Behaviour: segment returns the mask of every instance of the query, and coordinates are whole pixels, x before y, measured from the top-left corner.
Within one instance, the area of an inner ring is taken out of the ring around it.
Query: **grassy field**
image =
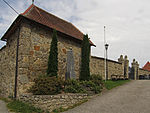
[[[106,89],[110,90],[115,87],[122,85],[130,81],[131,80],[121,80],[115,81],[109,80],[105,82],[104,83],[104,84],[106,88]]]

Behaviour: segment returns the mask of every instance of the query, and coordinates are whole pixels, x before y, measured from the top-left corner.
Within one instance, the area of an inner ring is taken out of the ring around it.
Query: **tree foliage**
[[[53,34],[51,44],[49,55],[48,64],[47,75],[50,76],[57,76],[58,68],[58,51],[57,42],[58,42],[57,38],[57,34],[56,30],[53,30]]]
[[[90,58],[89,59],[90,53],[90,45],[88,35],[84,35],[82,44],[81,53],[81,69],[79,79],[82,80],[89,80],[90,76],[90,70],[89,66]]]

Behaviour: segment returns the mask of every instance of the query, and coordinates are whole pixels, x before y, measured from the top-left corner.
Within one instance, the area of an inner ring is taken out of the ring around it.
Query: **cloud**
[[[131,62],[133,58],[136,58],[140,63],[141,68],[149,59],[150,55],[148,51],[150,47],[150,44],[147,42],[150,42],[150,13],[149,14],[150,6],[149,8],[150,0],[135,0],[137,1],[131,0],[35,0],[35,4],[45,10],[70,22],[72,23],[84,33],[89,35],[90,39],[95,43],[97,47],[92,47],[92,54],[94,55],[103,57],[104,52],[104,48],[103,33],[104,35],[103,27],[105,24],[106,28],[106,37],[107,41],[110,45],[108,50],[109,54],[109,58],[116,60],[121,54],[128,55]],[[2,36],[17,16],[14,12],[1,1],[0,6],[0,36]],[[31,4],[31,0],[14,0],[10,1],[11,5],[16,8],[19,13],[25,12],[23,11]],[[0,41],[0,47],[3,45]]]

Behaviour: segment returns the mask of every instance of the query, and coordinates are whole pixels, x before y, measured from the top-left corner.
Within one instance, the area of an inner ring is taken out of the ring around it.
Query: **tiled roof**
[[[147,62],[142,69],[150,71],[150,63],[148,62]]]
[[[83,40],[83,36],[84,34],[77,29],[73,24],[64,20],[49,13],[36,6],[32,4],[25,12],[20,15],[26,16],[25,17],[35,21],[41,24],[51,28],[68,35],[73,37],[74,38],[81,40]],[[93,45],[94,45],[91,41],[89,42]]]

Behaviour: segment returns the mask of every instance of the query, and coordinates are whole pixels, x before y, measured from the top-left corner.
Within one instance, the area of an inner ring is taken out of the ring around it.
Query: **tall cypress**
[[[90,59],[89,55],[90,57],[90,45],[87,33],[86,35],[84,35],[82,43],[81,54],[81,67],[79,79],[82,80],[89,80],[90,76],[90,70],[89,65]]]
[[[57,42],[58,42],[57,38],[57,34],[56,30],[53,30],[52,40],[51,43],[49,55],[48,64],[47,75],[50,76],[57,76],[58,68],[58,51]]]

